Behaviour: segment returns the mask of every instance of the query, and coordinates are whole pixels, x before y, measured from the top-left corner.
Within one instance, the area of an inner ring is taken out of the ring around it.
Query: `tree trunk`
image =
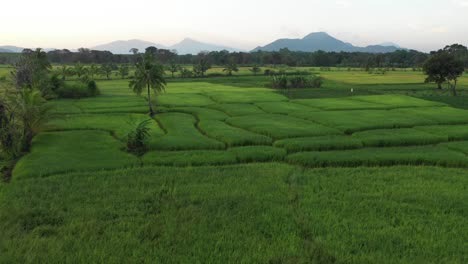
[[[154,115],[154,111],[152,106],[150,94],[150,86],[148,82],[147,87],[148,102],[150,113],[151,117],[152,116]]]
[[[454,84],[452,85],[451,86],[452,90],[452,94],[453,96],[457,96],[456,88],[457,82],[457,80],[454,80]]]
[[[440,83],[438,83],[438,89],[441,90],[442,88],[442,84]]]

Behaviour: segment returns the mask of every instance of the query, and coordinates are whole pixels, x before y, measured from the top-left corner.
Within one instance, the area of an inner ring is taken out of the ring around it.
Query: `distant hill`
[[[25,49],[20,47],[14,46],[0,46],[0,52],[17,53],[22,52],[22,50]]]
[[[337,39],[324,32],[316,32],[308,35],[301,39],[280,39],[262,47],[258,47],[252,51],[262,50],[263,51],[278,51],[283,48],[287,48],[292,51],[314,52],[320,50],[328,52],[361,52],[380,53],[393,52],[400,49],[399,47],[391,46],[374,45],[365,47],[358,47],[346,42]]]
[[[130,54],[129,49],[136,48],[143,52],[147,47],[152,46],[162,49],[176,50],[180,55],[189,54],[197,54],[202,51],[216,51],[227,50],[231,52],[240,50],[219,45],[205,43],[188,38],[187,38],[174,45],[170,46],[166,46],[150,42],[139,40],[117,41],[93,47],[90,49],[97,50],[106,50],[111,52],[115,54]]]
[[[185,38],[185,39],[178,43],[170,47],[171,50],[175,50],[180,54],[182,55],[187,54],[197,54],[203,51],[215,51],[228,50],[226,51],[232,52],[241,51],[238,49],[232,48],[224,46],[213,44],[206,43],[195,40],[189,38]]]
[[[135,48],[136,48],[140,51],[144,51],[147,47],[153,46],[160,49],[167,49],[168,47],[159,44],[141,40],[135,39],[131,40],[123,41],[122,40],[116,41],[109,43],[92,47],[91,48],[92,50],[109,51],[113,53],[114,54],[131,54],[130,49]]]

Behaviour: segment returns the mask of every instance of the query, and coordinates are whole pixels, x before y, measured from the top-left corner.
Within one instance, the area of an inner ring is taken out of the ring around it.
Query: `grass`
[[[229,148],[228,152],[232,153],[237,157],[237,162],[241,163],[250,162],[263,162],[278,161],[282,161],[286,155],[286,151],[284,149],[267,146],[246,146],[244,147]]]
[[[427,108],[419,108],[403,109],[393,110],[396,112],[410,116],[422,117],[427,119],[432,120],[438,124],[446,125],[457,124],[468,124],[468,110],[457,109],[450,107],[431,107]]]
[[[17,164],[13,172],[13,180],[17,180],[54,174],[78,171],[83,171],[111,169],[129,167],[137,165],[137,161],[135,157],[123,151],[123,144],[111,136],[110,133],[101,131],[64,131],[60,132],[50,132],[42,133],[34,138],[33,146],[31,153],[22,158]]]
[[[188,106],[204,106],[214,104],[215,102],[205,95],[199,94],[189,93],[185,94],[179,93],[166,93],[158,96],[156,100],[156,105],[170,106],[174,107],[181,106],[183,107]]]
[[[128,132],[135,128],[137,124],[151,118],[149,116],[142,114],[79,114],[77,115],[72,115],[51,120],[47,125],[49,130],[99,130],[108,131],[114,134],[119,140],[125,140]],[[151,139],[155,139],[160,136],[164,135],[164,131],[160,128],[156,122],[152,122],[149,131]]]
[[[156,120],[159,122],[163,129],[167,131],[166,135],[159,137],[150,144],[150,148],[158,150],[185,150],[208,149],[225,149],[225,144],[218,141],[207,137],[200,133],[195,126],[197,120],[191,115],[180,113],[164,113],[156,116]]]
[[[169,111],[179,112],[191,114],[195,116],[200,120],[224,120],[228,118],[229,116],[225,113],[221,111],[207,108],[205,107],[177,107],[173,108],[170,108],[166,110]]]
[[[263,145],[272,143],[272,139],[266,136],[257,134],[246,130],[231,126],[221,121],[215,120],[203,120],[198,125],[201,131],[205,134],[222,142],[226,143],[227,146],[234,146],[257,145]]]
[[[434,144],[447,141],[449,137],[442,135],[438,135],[427,132],[420,130],[408,128],[406,129],[386,129],[372,130],[361,132],[353,134],[353,138],[355,138],[361,141],[365,147],[378,147],[399,146],[422,145],[427,145]]]
[[[439,125],[437,126],[429,126],[415,127],[415,129],[419,130],[440,136],[447,137],[449,141],[460,140],[468,140],[468,125]]]
[[[293,89],[285,93],[262,88],[271,78],[251,76],[169,80],[167,92],[155,99],[157,110],[149,140],[149,151],[139,159],[126,153],[124,141],[130,115],[137,121],[148,119],[146,98],[134,95],[128,88],[128,80],[98,81],[102,96],[78,100],[52,100],[59,117],[49,123],[48,131],[35,136],[32,152],[19,161],[10,184],[0,184],[0,263],[38,263],[54,261],[83,263],[160,262],[191,263],[467,263],[467,182],[468,142],[467,112],[450,106],[467,107],[462,99],[452,99],[446,93],[434,90],[434,84],[418,84],[421,73],[398,71],[379,76],[356,71],[348,72],[320,72],[326,79],[321,89]],[[467,97],[466,76],[460,82],[460,98]],[[417,98],[434,98],[430,101]]]
[[[247,103],[266,102],[287,101],[286,97],[271,91],[265,89],[265,91],[239,91],[234,93],[224,92],[226,91],[220,92],[208,92],[207,94],[214,100],[219,103]]]
[[[436,121],[422,116],[407,114],[406,109],[401,111],[375,110],[365,110],[343,111],[327,111],[303,113],[293,113],[292,115],[309,120],[338,129],[347,134],[351,134],[355,132],[374,129],[384,129],[401,128],[425,125],[433,125],[438,123]]]
[[[265,112],[261,109],[255,105],[251,104],[218,104],[214,105],[211,105],[210,108],[218,110],[223,112],[229,115],[230,116],[240,116],[247,115],[264,114]]]
[[[227,123],[232,125],[238,127],[271,137],[275,139],[279,139],[293,137],[316,136],[334,134],[339,134],[340,131],[305,120],[289,116],[268,114],[264,114],[262,115],[256,115],[236,117],[230,118],[226,120]]]
[[[307,106],[299,104],[292,102],[265,102],[263,103],[256,103],[257,106],[264,111],[268,113],[275,114],[289,114],[295,112],[302,112],[317,111],[320,109],[316,108]]]
[[[468,163],[468,158],[462,153],[450,150],[443,146],[422,146],[418,147],[402,147],[380,148],[369,148],[353,150],[339,151],[313,152],[303,152],[292,154],[287,157],[287,161],[297,164],[314,167],[327,167],[342,166],[346,167],[369,166],[384,166],[407,165],[419,166],[424,165],[429,166],[433,165],[442,166],[466,167]]]
[[[0,262],[35,263],[56,259],[87,264],[99,260],[109,263],[138,261],[142,263],[165,262],[203,263],[224,262],[269,263],[416,263],[463,263],[468,253],[465,244],[467,233],[466,207],[468,199],[466,188],[468,181],[464,170],[423,167],[304,169],[282,164],[270,163],[217,167],[184,168],[152,167],[122,170],[64,174],[40,179],[16,181],[0,189],[0,230],[2,237],[0,244]]]
[[[302,99],[294,100],[293,102],[304,105],[312,107],[319,108],[323,110],[350,110],[371,109],[384,109],[388,108],[388,106],[381,104],[369,102],[359,101],[354,100],[353,97],[348,98],[346,97],[344,98],[337,98],[315,99]]]
[[[363,147],[362,141],[356,138],[348,136],[340,135],[336,135],[334,136],[308,137],[295,138],[291,138],[279,140],[274,143],[274,146],[283,148],[290,152],[313,151],[339,150],[354,149]]]

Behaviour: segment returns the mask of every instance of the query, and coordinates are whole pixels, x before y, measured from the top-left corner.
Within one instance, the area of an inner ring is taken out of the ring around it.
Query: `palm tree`
[[[153,109],[151,98],[151,89],[157,94],[161,93],[165,91],[166,83],[164,76],[164,70],[163,66],[159,64],[154,62],[154,57],[149,53],[144,54],[146,55],[141,55],[135,65],[136,69],[133,77],[129,84],[130,89],[132,89],[136,94],[141,95],[142,91],[146,88],[147,89],[148,103],[151,117],[156,113]]]
[[[171,63],[168,67],[168,69],[171,73],[172,74],[172,78],[174,78],[174,74],[180,70],[181,68],[179,64],[178,66],[175,62],[171,62]]]
[[[95,64],[91,64],[88,69],[88,72],[92,80],[93,78],[94,80],[94,76],[98,74],[100,70]]]
[[[232,76],[233,71],[234,72],[238,72],[239,70],[236,64],[235,63],[231,63],[227,65],[223,70],[225,73],[226,71],[228,76]]]
[[[116,76],[121,76],[122,79],[125,79],[129,74],[129,69],[128,65],[124,64],[123,64],[119,66],[118,71],[116,74]]]
[[[255,77],[260,71],[261,73],[261,68],[256,65],[255,65],[250,69],[249,69],[254,75]]]
[[[79,77],[77,78],[82,78],[80,77],[86,74],[86,70],[83,65],[79,62],[76,64],[75,64],[73,69],[74,73]]]

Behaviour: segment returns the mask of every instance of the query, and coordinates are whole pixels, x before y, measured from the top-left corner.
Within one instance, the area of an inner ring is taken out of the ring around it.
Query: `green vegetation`
[[[222,68],[208,63],[201,54],[197,59],[196,73],[205,77],[179,79],[177,70],[169,80],[164,94],[136,97],[128,86],[130,79],[98,80],[100,94],[92,98],[70,99],[55,98],[42,105],[53,112],[37,127],[30,152],[17,161],[10,183],[0,183],[0,262],[37,263],[58,259],[67,262],[141,262],[216,263],[220,262],[269,263],[464,263],[468,253],[466,245],[467,224],[468,111],[459,106],[468,106],[462,99],[467,97],[468,77],[459,77],[458,98],[424,83],[424,75],[419,71],[388,70],[383,74],[370,74],[359,69],[272,67],[261,67],[295,77],[300,72],[313,72],[323,78],[323,87],[290,89],[287,93],[265,88],[269,76],[254,76],[253,66],[242,67],[230,77],[206,77],[212,74],[222,74]],[[0,154],[0,167],[13,168],[2,147]],[[83,68],[81,78],[89,77],[92,66],[78,64],[67,69]],[[66,84],[76,83],[78,75],[66,76]],[[153,107],[154,116],[148,116],[148,103]],[[129,67],[129,76],[133,76],[135,68]]]

